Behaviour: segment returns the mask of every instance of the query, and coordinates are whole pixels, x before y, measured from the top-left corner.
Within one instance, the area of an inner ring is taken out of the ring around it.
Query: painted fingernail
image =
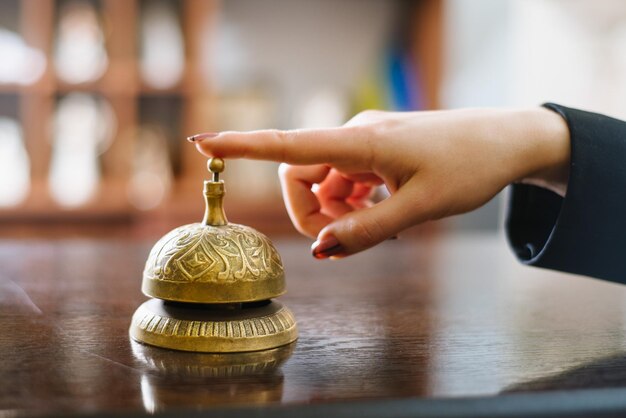
[[[191,136],[186,139],[190,142],[199,142],[205,139],[215,137],[220,133],[217,132],[207,132],[209,133],[204,133]]]
[[[332,235],[328,235],[323,238],[313,243],[312,248],[312,256],[318,259],[323,259],[328,258],[332,256],[336,256],[344,253],[345,251],[343,247],[336,238]]]

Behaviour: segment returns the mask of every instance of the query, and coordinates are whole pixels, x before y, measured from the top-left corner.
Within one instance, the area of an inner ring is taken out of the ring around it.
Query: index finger
[[[362,157],[366,147],[359,146],[358,139],[362,131],[356,127],[339,127],[337,128],[288,130],[262,130],[245,132],[229,131],[218,133],[199,134],[189,138],[190,142],[195,142],[198,150],[209,157],[234,158],[242,158],[273,161],[301,165],[332,163],[338,163],[348,160]]]

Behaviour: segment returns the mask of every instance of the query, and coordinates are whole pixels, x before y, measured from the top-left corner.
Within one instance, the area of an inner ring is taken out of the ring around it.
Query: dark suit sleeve
[[[512,186],[506,224],[507,238],[517,257],[525,264],[595,277],[626,284],[626,122],[597,114],[569,108],[554,104],[546,104],[545,106],[564,117],[569,127],[571,142],[571,164],[567,192],[564,198],[550,191],[538,187],[518,184]]]

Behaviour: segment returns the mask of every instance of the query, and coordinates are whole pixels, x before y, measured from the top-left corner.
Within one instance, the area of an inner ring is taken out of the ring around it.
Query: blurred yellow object
[[[387,109],[388,105],[387,94],[386,94],[381,75],[373,75],[364,78],[359,84],[356,90],[354,100],[354,114],[369,109]]]

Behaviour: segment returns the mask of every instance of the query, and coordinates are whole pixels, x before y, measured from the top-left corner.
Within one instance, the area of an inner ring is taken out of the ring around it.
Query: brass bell
[[[152,345],[178,350],[215,353],[257,351],[283,346],[297,339],[297,327],[291,310],[271,299],[285,293],[284,269],[279,253],[268,238],[253,228],[228,222],[223,209],[224,183],[218,176],[224,169],[224,160],[212,157],[207,164],[213,179],[204,182],[205,215],[202,222],[182,226],[173,230],[160,239],[152,248],[144,269],[142,288],[143,293],[153,298],[140,306],[134,314],[130,328],[130,336],[137,341]]]

